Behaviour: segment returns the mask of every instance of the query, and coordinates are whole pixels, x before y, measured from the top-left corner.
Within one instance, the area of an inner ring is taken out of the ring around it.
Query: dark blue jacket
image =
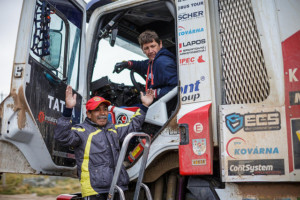
[[[74,149],[77,167],[78,175],[80,179],[82,193],[83,197],[88,196],[95,195],[99,193],[108,193],[109,191],[117,161],[119,156],[120,148],[119,142],[124,140],[127,134],[133,132],[140,131],[142,124],[144,121],[147,110],[144,106],[141,110],[139,108],[128,123],[115,125],[109,122],[103,127],[97,125],[88,118],[87,117],[83,123],[72,126],[71,117],[66,117],[65,110],[62,117],[58,119],[54,137],[58,141],[64,145],[73,147]],[[127,190],[127,186],[129,182],[129,178],[124,166],[122,166],[119,179],[117,183],[123,190]]]
[[[158,98],[162,97],[175,87],[177,86],[178,81],[177,74],[177,70],[176,59],[174,55],[171,52],[164,48],[162,48],[156,55],[154,59],[153,68],[153,76],[154,74],[153,80],[154,84],[152,86],[151,83],[151,79],[150,75],[149,76],[148,81],[148,88],[157,89],[158,94],[157,97]],[[148,65],[152,65],[149,62],[149,58],[148,60],[140,61],[132,61],[133,64],[132,68],[135,69],[138,73],[142,74],[147,75]],[[151,74],[151,67],[148,73]]]

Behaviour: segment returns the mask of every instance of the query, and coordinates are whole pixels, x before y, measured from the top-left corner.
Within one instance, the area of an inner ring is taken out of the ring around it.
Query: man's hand
[[[126,68],[130,68],[131,64],[131,62],[129,61],[125,61],[117,63],[116,64],[114,68],[113,73],[116,73],[114,72],[118,73],[118,74]]]
[[[68,108],[72,109],[76,104],[76,100],[77,94],[74,94],[73,96],[72,88],[69,84],[66,89],[66,96],[65,98],[66,108]]]
[[[141,100],[143,105],[147,107],[149,107],[149,105],[153,102],[154,96],[154,91],[152,89],[148,89],[146,92],[146,93],[145,95],[142,91],[141,94]]]

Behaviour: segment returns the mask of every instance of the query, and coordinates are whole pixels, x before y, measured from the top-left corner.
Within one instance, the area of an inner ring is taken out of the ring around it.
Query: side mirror
[[[50,44],[51,44],[49,48],[49,55],[44,57],[45,61],[49,64],[54,68],[56,69],[59,67],[61,54],[62,42],[62,34],[58,31],[54,30],[50,30],[49,34],[50,38]]]
[[[44,2],[37,2],[37,8],[35,12],[34,25],[34,31],[32,44],[31,49],[33,53],[39,57],[43,57],[44,56],[49,55],[49,48],[50,44],[49,39],[49,34],[51,18],[50,16],[51,12],[50,5],[47,1],[42,1]]]
[[[110,40],[109,42],[112,47],[114,46],[117,36],[118,32],[118,28],[114,28],[111,33]]]

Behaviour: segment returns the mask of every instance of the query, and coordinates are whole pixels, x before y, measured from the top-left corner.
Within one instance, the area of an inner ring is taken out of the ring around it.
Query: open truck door
[[[54,130],[57,119],[61,116],[65,102],[65,90],[67,85],[71,85],[77,95],[77,104],[73,112],[72,119],[73,123],[80,123],[82,116],[82,102],[86,93],[84,62],[85,46],[85,22],[86,18],[85,9],[86,5],[83,0],[68,0],[64,1],[54,0],[25,0],[23,4],[15,53],[10,94],[1,104],[0,109],[0,127],[1,131],[0,138],[0,172],[23,173],[45,174],[58,175],[71,175],[72,171],[76,168],[75,158],[73,150],[69,148],[63,147],[54,140]]]

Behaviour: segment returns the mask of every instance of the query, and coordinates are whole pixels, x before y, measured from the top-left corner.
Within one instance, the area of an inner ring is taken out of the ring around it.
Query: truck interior
[[[169,1],[158,1],[142,5],[111,13],[106,13],[99,18],[98,23],[98,29],[93,40],[89,59],[88,70],[88,77],[90,96],[101,96],[111,101],[112,105],[117,107],[121,107],[126,110],[133,110],[127,107],[134,107],[140,103],[140,91],[144,91],[145,77],[134,72],[126,69],[119,74],[113,73],[115,63],[125,60],[146,60],[147,58],[143,53],[139,45],[137,38],[144,30],[154,30],[158,34],[162,41],[163,47],[167,49],[176,55],[176,45],[175,22],[174,18],[176,10],[175,6]],[[175,111],[177,103],[177,88],[174,88],[174,91],[166,95],[157,102],[153,103],[149,108],[148,113],[154,113],[161,109],[161,104],[165,97],[166,109],[166,113],[160,116],[165,116],[164,119],[150,120],[146,120],[143,127],[143,131],[155,137],[155,136]],[[88,21],[90,20],[91,14],[97,6],[88,5]],[[120,119],[111,112],[113,121],[120,122]]]

